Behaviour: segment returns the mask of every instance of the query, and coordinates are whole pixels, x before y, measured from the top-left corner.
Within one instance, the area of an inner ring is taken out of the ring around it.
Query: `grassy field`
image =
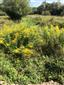
[[[10,16],[4,15],[0,15],[0,27],[1,29],[4,24],[10,25],[14,23],[9,17]]]
[[[56,25],[61,26],[59,27],[64,27],[64,15],[63,17],[59,16],[48,16],[36,15],[28,15],[27,18],[29,18],[33,20],[36,25],[44,26],[42,25],[46,26],[44,25],[50,25],[51,24],[55,26]]]
[[[2,26],[0,30],[0,80],[2,80],[9,83],[15,83],[19,85],[23,85],[34,84],[45,82],[52,80],[57,82],[61,84],[62,85],[64,85],[64,17],[50,16],[31,15],[30,15],[23,17],[21,21],[19,22],[13,22],[12,20],[6,19],[6,15],[5,17],[0,17],[3,19],[1,20],[0,18],[0,24],[4,18],[5,22],[6,23],[2,23]]]

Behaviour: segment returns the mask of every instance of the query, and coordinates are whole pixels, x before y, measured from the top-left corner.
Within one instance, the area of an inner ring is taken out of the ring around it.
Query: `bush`
[[[29,53],[31,54],[32,54],[34,50],[37,54],[38,51],[39,54],[43,54],[43,53],[47,55],[53,55],[51,54],[56,55],[62,55],[64,53],[63,50],[64,43],[62,42],[64,42],[63,35],[64,29],[60,29],[57,25],[56,27],[52,26],[52,25],[48,27],[48,26],[40,28],[36,26],[34,26],[27,28],[27,24],[26,27],[24,27],[24,23],[15,25],[11,28],[8,26],[4,25],[3,29],[0,31],[0,36],[1,36],[0,40],[0,44],[4,46],[5,48],[6,49],[7,49],[14,53],[15,52],[16,54],[16,52],[20,54],[24,54],[23,53],[29,54]],[[30,52],[28,53],[25,52]]]
[[[51,15],[49,11],[42,11],[42,15]]]
[[[11,0],[6,0],[8,1],[4,0],[3,1],[3,5],[2,9],[12,18],[10,19],[17,20],[21,19],[21,15],[22,16],[26,15],[29,11],[30,10],[28,4],[28,0],[13,0],[15,1]]]
[[[17,76],[17,72],[15,68],[13,66],[11,62],[10,64],[9,58],[8,60],[7,55],[3,54],[5,53],[0,51],[0,75],[3,76],[3,80],[9,82],[7,83],[11,82],[16,81]],[[1,79],[0,78],[0,80],[1,80]]]
[[[61,14],[61,16],[64,16],[64,11],[62,11]]]
[[[61,29],[57,26],[52,26],[54,25],[40,27],[36,25],[28,26],[28,21],[27,23],[21,22],[23,23],[13,24],[12,26],[4,25],[2,29],[0,31],[0,48],[2,51],[2,55],[0,52],[0,55],[3,57],[0,57],[0,70],[5,79],[5,80],[16,83],[20,84],[27,85],[30,83],[37,84],[35,83],[40,83],[44,81],[47,81],[52,80],[57,81],[63,84],[64,84],[64,74],[63,76],[64,72],[64,57],[63,59],[64,53],[64,28]]]
[[[0,75],[1,75],[3,76],[3,80],[1,77],[0,80],[8,81],[6,82],[11,83],[13,82],[19,84],[27,85],[32,83],[33,84],[41,83],[45,81],[48,81],[53,80],[58,82],[62,84],[63,85],[64,83],[64,76],[63,78],[64,74],[63,76],[64,72],[64,60],[62,56],[58,57],[59,56],[41,56],[37,57],[37,56],[29,58],[16,57],[12,55],[11,57],[9,53],[8,57],[6,53],[6,56],[5,54],[0,52],[0,57],[1,55],[0,60],[0,70],[1,74]]]

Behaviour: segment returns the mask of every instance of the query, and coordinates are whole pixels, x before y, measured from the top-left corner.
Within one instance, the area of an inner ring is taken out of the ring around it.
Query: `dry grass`
[[[46,82],[39,84],[28,84],[31,85],[62,85],[58,83],[53,81],[48,81],[50,82]]]

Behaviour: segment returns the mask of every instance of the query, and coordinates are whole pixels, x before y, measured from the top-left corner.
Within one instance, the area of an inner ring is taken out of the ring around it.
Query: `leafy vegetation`
[[[0,70],[1,74],[0,75],[3,76],[3,80],[9,82],[7,83],[12,83],[12,82],[24,85],[27,85],[31,83],[35,84],[36,83],[41,83],[45,81],[53,80],[58,82],[62,84],[64,84],[64,56],[64,28],[61,28],[60,30],[59,26],[53,26],[52,24],[48,26],[40,26],[35,24],[34,21],[31,20],[31,18],[26,18],[28,17],[24,18],[23,18],[21,22],[19,23],[14,24],[10,26],[11,25],[3,25],[3,27],[0,31],[0,62]],[[30,20],[30,25],[29,23]]]
[[[24,16],[24,15],[26,15],[28,11],[31,14],[32,12],[30,12],[29,5],[28,5],[28,0],[25,1],[25,0],[8,0],[6,1],[4,0],[3,4],[0,6],[1,10],[5,11],[6,12],[5,15],[1,14],[5,12],[0,11],[1,15],[0,15],[0,80],[7,82],[9,85],[13,83],[15,84],[18,84],[19,85],[37,84],[37,83],[47,82],[47,81],[53,80],[53,81],[59,82],[61,85],[64,85],[64,17],[50,16],[50,15],[64,15],[64,5],[61,5],[61,3],[60,2],[52,3],[50,5],[49,3],[46,3],[44,2],[44,3],[43,2],[41,6],[39,6],[38,8],[35,7],[35,8],[33,8],[33,12],[35,15],[28,15],[28,16]],[[41,15],[49,15],[49,16],[41,16]],[[9,16],[5,16],[6,14],[7,13]],[[12,19],[16,21],[14,22],[11,20]],[[41,14],[41,15],[36,15],[36,12],[37,14]],[[22,17],[22,20],[21,20],[21,16],[24,16],[24,17]],[[11,19],[9,17],[11,17]],[[16,20],[18,20],[17,22]],[[19,21],[20,18],[20,21]]]
[[[22,19],[20,18],[30,12],[30,9],[28,3],[29,5],[29,1],[27,0],[6,0],[8,1],[4,0],[3,1],[2,6],[0,8],[7,13],[8,16],[10,16],[10,18],[14,20],[17,20]]]
[[[31,12],[35,14],[48,15],[52,15],[56,16],[54,15],[59,16],[63,16],[64,14],[64,5],[59,1],[57,2],[49,3],[47,2],[43,2],[39,7],[35,8],[33,8],[33,12]]]
[[[50,26],[52,24],[54,26],[59,26],[59,28],[63,28],[64,26],[64,17],[58,16],[60,17],[54,16],[45,16],[34,14],[36,15],[29,15],[25,17],[27,18],[24,18],[23,17],[22,22],[27,23],[28,27],[30,25],[30,26],[35,25],[37,25],[41,27],[44,26]],[[29,23],[30,23],[31,24],[29,24]]]

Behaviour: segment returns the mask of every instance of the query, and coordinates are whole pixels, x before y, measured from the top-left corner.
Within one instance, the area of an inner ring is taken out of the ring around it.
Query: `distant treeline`
[[[33,7],[32,9],[32,13],[35,14],[48,15],[58,15],[56,16],[64,15],[64,4],[59,3],[61,2],[56,2],[50,3],[44,2],[38,7]]]
[[[0,10],[4,11],[8,16],[10,16],[11,19],[16,20],[20,20],[22,16],[24,16],[28,14],[34,14],[47,15],[52,15],[63,16],[64,14],[64,4],[62,4],[59,2],[55,2],[51,3],[43,2],[39,7],[35,7],[31,8],[29,4],[29,0],[3,0],[2,6],[0,3]]]

